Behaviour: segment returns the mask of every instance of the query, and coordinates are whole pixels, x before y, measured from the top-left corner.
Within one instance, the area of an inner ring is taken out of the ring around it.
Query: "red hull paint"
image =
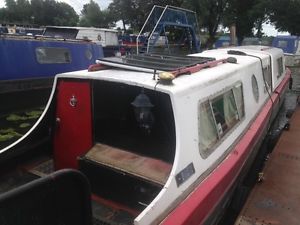
[[[92,130],[91,107],[91,92],[90,83],[86,81],[82,82],[62,81],[59,82],[58,87],[56,111],[56,117],[60,120],[57,125],[54,137],[54,159],[55,169],[71,168],[78,169],[77,158],[89,150],[92,146]],[[71,106],[70,101],[73,96],[76,98],[75,102],[75,106]]]
[[[263,133],[266,129],[272,112],[272,102],[270,99],[262,110],[262,111],[253,123],[240,141],[235,147],[232,152],[186,199],[166,217],[162,224],[167,225],[196,225],[203,224],[208,217],[212,214],[215,208],[225,196],[234,183],[246,162],[254,147]],[[283,93],[288,84],[290,76],[290,71],[288,71],[286,76],[276,90],[276,93]],[[273,94],[272,99],[275,105],[279,103],[280,98],[278,94]]]

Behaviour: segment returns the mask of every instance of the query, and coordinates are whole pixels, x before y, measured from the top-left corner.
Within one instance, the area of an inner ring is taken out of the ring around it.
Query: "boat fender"
[[[257,181],[258,183],[262,183],[265,179],[264,174],[263,172],[259,172],[258,175]]]
[[[275,146],[281,134],[282,130],[283,129],[277,129],[273,131],[268,134],[267,139],[267,148],[270,150],[272,150]]]
[[[283,129],[287,131],[290,129],[290,123],[288,122],[284,125]]]
[[[293,82],[293,78],[291,76],[289,79],[289,89],[292,90]]]
[[[288,109],[286,112],[286,118],[290,119],[292,116],[294,112],[294,109]]]

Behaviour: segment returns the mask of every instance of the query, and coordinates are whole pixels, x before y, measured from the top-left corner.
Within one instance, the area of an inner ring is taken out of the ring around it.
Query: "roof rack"
[[[155,54],[140,54],[138,55],[129,55],[123,58],[117,57],[113,57],[105,58],[97,60],[97,63],[113,67],[136,70],[138,71],[147,72],[153,73],[153,71],[161,72],[163,71],[167,71],[171,72],[179,69],[191,67],[199,64],[203,64],[208,62],[215,61],[215,58],[205,57],[183,56],[175,56]]]
[[[232,57],[216,60],[215,58],[207,57],[183,56],[157,55],[155,54],[142,54],[138,55],[129,55],[125,57],[112,57],[96,60],[96,64],[90,66],[88,70],[90,72],[94,71],[103,70],[109,67],[121,68],[123,69],[130,70],[155,74],[159,75],[160,80],[166,83],[170,83],[173,79],[181,75],[187,74],[191,74],[199,71],[205,68],[210,68],[226,62],[232,63],[236,63],[236,59]]]

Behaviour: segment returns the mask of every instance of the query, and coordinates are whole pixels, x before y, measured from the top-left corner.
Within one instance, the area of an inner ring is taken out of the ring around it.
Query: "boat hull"
[[[202,224],[204,225],[213,224],[220,218],[232,196],[234,189],[237,185],[245,176],[257,154],[260,146],[268,130],[272,120],[274,119],[279,109],[283,102],[285,93],[288,86],[290,75],[290,70],[282,82],[279,86],[278,86],[271,99],[269,99],[260,112],[255,120],[229,154],[210,175],[195,188],[189,196],[185,199],[165,218],[161,224],[168,225],[184,225]]]

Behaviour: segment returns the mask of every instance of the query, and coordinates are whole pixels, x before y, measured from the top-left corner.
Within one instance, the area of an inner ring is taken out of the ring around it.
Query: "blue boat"
[[[31,102],[40,103],[46,103],[52,84],[54,76],[59,73],[85,69],[90,65],[94,63],[96,59],[104,57],[102,47],[92,42],[75,40],[59,39],[41,37],[12,35],[2,34],[0,37],[0,66],[1,70],[0,77],[0,100],[1,104],[0,109],[0,113],[14,109],[18,106],[22,107]],[[30,97],[30,101],[24,100],[25,96]],[[36,102],[32,97],[40,97]]]
[[[281,48],[284,52],[284,53],[295,54],[297,50],[298,47],[299,37],[295,36],[285,35],[279,35],[274,38],[272,44],[273,47]]]
[[[286,66],[296,66],[300,64],[300,47],[299,42],[300,40],[298,36],[286,35],[279,35],[274,38],[272,44],[273,47],[281,48],[283,51],[285,55],[285,62]]]

